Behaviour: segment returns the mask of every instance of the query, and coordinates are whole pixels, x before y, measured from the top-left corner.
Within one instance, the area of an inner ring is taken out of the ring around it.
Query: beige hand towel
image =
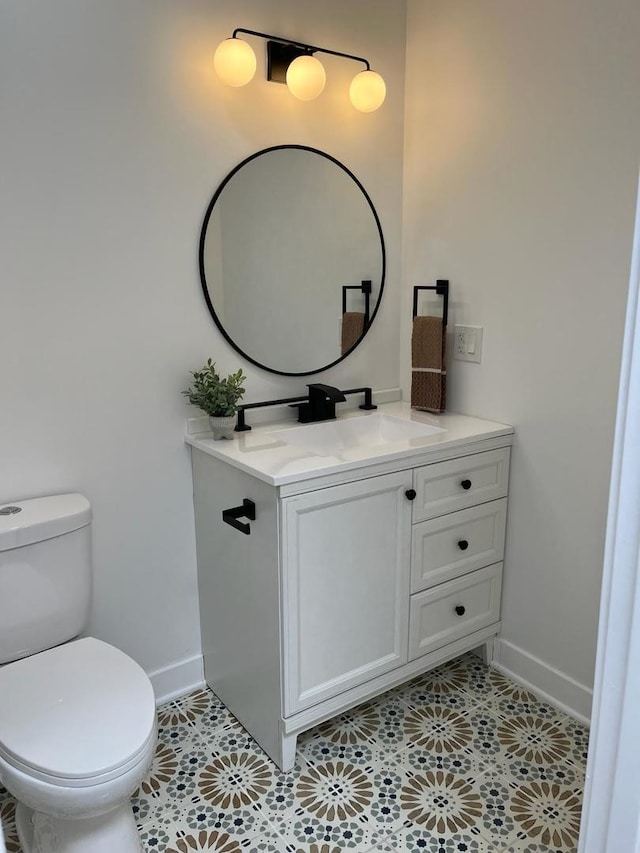
[[[435,413],[444,412],[446,404],[446,379],[445,348],[446,340],[442,317],[416,316],[413,321],[412,344],[412,368],[411,407]]]
[[[346,354],[362,337],[364,330],[364,312],[345,312],[342,317],[341,344],[341,351],[342,355]]]

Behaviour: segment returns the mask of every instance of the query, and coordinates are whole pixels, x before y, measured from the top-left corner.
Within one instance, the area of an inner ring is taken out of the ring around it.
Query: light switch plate
[[[483,328],[479,326],[471,326],[455,325],[454,330],[454,350],[453,359],[480,363],[481,359]]]

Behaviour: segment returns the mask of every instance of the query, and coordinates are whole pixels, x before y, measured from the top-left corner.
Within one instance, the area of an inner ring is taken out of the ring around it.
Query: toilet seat
[[[155,701],[151,683],[141,667],[121,651],[97,639],[83,638],[0,667],[0,758],[25,773],[50,784],[69,787],[86,787],[113,779],[125,773],[147,755],[151,744],[155,742]]]

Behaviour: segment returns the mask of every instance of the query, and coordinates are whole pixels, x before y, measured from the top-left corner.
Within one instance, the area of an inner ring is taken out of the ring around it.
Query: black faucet
[[[344,393],[335,387],[320,383],[308,384],[309,391],[307,400],[295,406],[299,411],[298,422],[307,423],[335,419],[335,404],[346,400]]]
[[[305,397],[293,397],[238,405],[236,432],[251,431],[252,427],[245,422],[245,410],[287,404],[295,408],[304,409],[299,414],[299,422],[309,422],[335,418],[335,402],[344,401],[347,395],[364,393],[364,403],[358,407],[364,410],[374,410],[378,408],[372,401],[372,387],[362,387],[341,391],[334,387],[321,384],[309,385],[309,394]],[[311,403],[315,402],[315,410],[321,409],[322,417],[312,417]],[[318,394],[321,400],[316,404],[315,395],[316,391],[311,389],[319,389]],[[329,409],[329,414],[324,415]]]

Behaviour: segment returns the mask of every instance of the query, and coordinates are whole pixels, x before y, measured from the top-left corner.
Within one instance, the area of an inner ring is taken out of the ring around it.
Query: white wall
[[[289,142],[318,146],[344,162],[367,187],[381,217],[389,254],[389,277],[379,319],[359,351],[323,379],[342,386],[369,383],[378,389],[397,385],[405,27],[404,3],[381,0],[326,0],[321,5],[285,0],[180,0],[56,0],[5,0],[0,9],[0,85],[2,218],[0,224],[0,389],[0,502],[72,489],[87,493],[94,507],[95,611],[90,631],[124,649],[151,671],[193,658],[200,650],[189,454],[182,440],[185,416],[194,413],[179,396],[193,370],[211,355],[224,373],[237,368],[241,358],[223,341],[205,307],[197,272],[198,237],[204,212],[217,184],[235,164],[259,148]],[[329,83],[320,101],[297,103],[283,86],[266,83],[261,74],[244,90],[228,89],[214,77],[212,62],[215,46],[237,26],[281,34],[368,57],[388,81],[388,101],[373,115],[358,114],[348,103],[348,81],[357,68],[344,60],[326,60]],[[249,401],[302,392],[304,382],[273,376],[245,364]]]
[[[452,280],[452,322],[484,325],[482,364],[450,362],[450,408],[516,425],[508,527],[503,612],[503,663],[587,715],[593,674],[597,614],[622,331],[630,262],[640,135],[640,6],[636,0],[540,0],[531,4],[503,0],[409,0],[405,142],[404,287],[405,319],[412,284],[438,277]],[[405,321],[401,362],[403,381],[409,377],[408,327]]]

